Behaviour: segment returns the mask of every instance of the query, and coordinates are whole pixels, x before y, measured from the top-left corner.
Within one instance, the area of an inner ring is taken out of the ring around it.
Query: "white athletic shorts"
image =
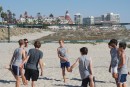
[[[111,73],[113,74],[114,73],[118,73],[118,67],[117,66],[113,68],[111,68]]]

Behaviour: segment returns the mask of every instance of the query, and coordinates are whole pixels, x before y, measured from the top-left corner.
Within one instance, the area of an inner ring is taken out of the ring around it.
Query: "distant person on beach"
[[[28,39],[25,38],[24,41],[25,45],[24,48],[26,52],[26,55],[28,55],[29,49],[28,44],[28,42],[29,44]]]
[[[35,81],[37,81],[39,77],[39,73],[38,64],[40,65],[41,73],[41,77],[43,74],[43,63],[42,62],[43,52],[40,50],[38,49],[42,46],[41,45],[40,41],[35,41],[34,46],[36,48],[33,48],[29,50],[27,58],[24,60],[21,66],[25,65],[23,64],[27,62],[25,72],[25,76],[27,81],[30,81],[31,78],[32,82],[32,85],[31,83],[32,87],[35,87]]]
[[[66,82],[65,72],[66,68],[68,72],[72,72],[70,69],[70,63],[68,59],[69,57],[68,53],[68,49],[64,46],[64,40],[59,40],[59,45],[61,46],[57,48],[57,52],[59,59],[60,57],[60,62],[62,71],[62,75],[63,75],[64,82]]]
[[[111,39],[109,43],[109,44],[111,48],[110,50],[111,60],[109,68],[109,72],[113,73],[112,74],[112,76],[115,80],[117,85],[119,84],[117,84],[118,80],[118,65],[119,61],[118,50],[117,46],[118,42],[116,39]]]
[[[119,51],[118,49],[119,55],[119,61],[118,70],[119,74],[118,77],[119,75],[118,80],[118,87],[128,87],[126,86],[127,78],[128,71],[127,67],[128,61],[128,57],[126,57],[126,55],[125,50],[127,45],[126,42],[120,42],[119,45]]]
[[[22,71],[23,71],[23,67],[20,67],[20,66],[25,58],[26,58],[25,54],[24,45],[24,40],[20,39],[22,40],[17,41],[19,42],[19,45],[20,47],[16,49],[15,50],[10,63],[10,69],[12,72],[16,80],[16,87],[20,87],[20,76],[22,76],[23,82],[25,84],[26,84],[26,80]]]
[[[72,70],[76,65],[78,62],[79,64],[79,70],[82,81],[82,87],[87,87],[88,83],[90,84],[90,87],[94,87],[93,75],[92,68],[92,62],[91,58],[87,56],[88,53],[88,49],[85,47],[83,47],[80,49],[81,57],[79,57],[76,61],[71,67]]]
[[[29,50],[28,43],[28,39],[25,38],[24,41],[25,45],[24,47],[26,58],[28,55]],[[26,62],[24,65],[24,70],[26,67]]]

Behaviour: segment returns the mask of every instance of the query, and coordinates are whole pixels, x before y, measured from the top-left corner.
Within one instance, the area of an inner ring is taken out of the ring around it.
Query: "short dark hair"
[[[82,47],[80,50],[81,54],[83,55],[87,55],[88,53],[88,48],[86,47]]]
[[[29,40],[25,38],[24,41],[28,41]]]
[[[110,44],[115,44],[117,47],[118,41],[115,39],[111,39],[109,43]]]
[[[126,42],[120,42],[119,44],[119,48],[127,49],[126,48],[127,45]]]
[[[20,46],[24,44],[24,40],[22,39],[21,38],[18,42]]]
[[[111,44],[109,41],[108,45],[110,46]]]
[[[41,46],[41,45],[40,41],[35,41],[34,44],[35,49],[36,48],[40,48]]]

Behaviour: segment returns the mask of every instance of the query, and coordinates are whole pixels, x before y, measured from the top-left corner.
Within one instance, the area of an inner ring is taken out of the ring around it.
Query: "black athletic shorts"
[[[32,80],[33,81],[37,81],[37,80],[39,77],[39,71],[37,70],[29,69],[25,69],[25,74],[26,80],[30,81],[31,78]]]
[[[88,78],[84,79],[82,81],[82,87],[87,87],[88,85],[89,82],[90,84],[90,79]]]

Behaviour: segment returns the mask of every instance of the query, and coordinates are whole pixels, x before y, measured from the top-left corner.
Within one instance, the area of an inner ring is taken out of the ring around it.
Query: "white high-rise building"
[[[94,17],[94,23],[96,24],[97,23],[101,23],[102,22],[102,18],[100,16],[98,17]]]
[[[88,16],[90,17],[83,18],[83,24],[90,25],[94,24],[94,17],[92,16]]]
[[[108,21],[116,23],[119,23],[120,21],[120,15],[118,14],[111,13],[107,13],[105,20]]]
[[[74,16],[74,20],[75,24],[82,24],[82,17],[80,13],[76,13]]]

